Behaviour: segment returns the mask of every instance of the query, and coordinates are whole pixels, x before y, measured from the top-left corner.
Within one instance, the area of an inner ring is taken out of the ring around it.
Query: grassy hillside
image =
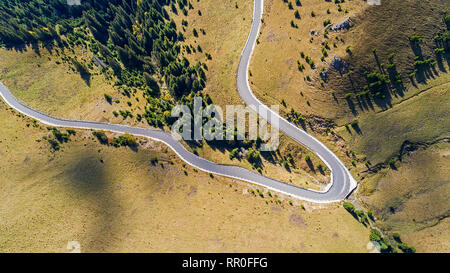
[[[2,220],[0,224],[1,252],[68,252],[67,245],[69,241],[80,241],[82,252],[264,252],[366,252],[369,230],[354,220],[341,206],[319,206],[293,200],[247,184],[198,172],[187,166],[162,144],[141,139],[136,152],[126,147],[116,148],[99,144],[89,131],[77,130],[69,142],[62,143],[60,151],[53,151],[48,142],[53,135],[46,129],[8,109],[0,102],[0,118],[3,123],[0,140],[0,169],[3,175],[0,185],[0,213]]]
[[[448,229],[449,225],[448,218],[450,211],[448,200],[450,189],[448,178],[450,173],[450,163],[449,159],[450,147],[449,142],[440,142],[432,145],[418,146],[415,151],[403,157],[401,164],[398,163],[394,170],[385,169],[370,177],[361,186],[361,200],[369,207],[373,209],[377,225],[392,234],[397,233],[401,234],[404,241],[415,246],[418,252],[448,252],[450,248]]]
[[[43,112],[56,116],[66,118],[100,120],[112,117],[111,107],[103,98],[103,93],[114,94],[117,92],[113,86],[104,79],[103,75],[91,75],[89,82],[84,81],[78,72],[71,70],[69,65],[62,62],[61,57],[57,55],[56,51],[49,51],[42,49],[39,54],[38,54],[30,48],[21,52],[17,52],[12,50],[0,49],[0,79],[14,94],[19,99],[31,107]],[[67,50],[67,54],[73,56],[82,56],[81,48],[77,48],[74,54]],[[100,70],[97,68],[97,74]]]
[[[295,5],[295,1],[270,1],[266,1],[263,25],[251,66],[251,83],[259,98],[267,104],[280,103],[287,117],[323,141],[342,158],[353,174],[361,182],[359,193],[365,207],[378,212],[380,226],[391,236],[393,232],[408,233],[404,239],[418,244],[417,251],[446,251],[448,247],[437,242],[449,238],[445,233],[439,232],[431,239],[432,230],[441,230],[448,227],[445,214],[448,209],[447,201],[432,194],[436,185],[433,181],[445,181],[448,162],[434,158],[425,169],[418,166],[421,156],[425,161],[433,151],[427,151],[427,147],[434,147],[435,143],[448,142],[450,123],[448,97],[449,86],[448,23],[445,1],[385,1],[379,6],[370,6],[363,1],[346,1],[342,3],[309,1],[301,1],[301,6]],[[412,220],[417,215],[429,215],[425,222],[434,223],[439,220],[442,225],[421,230]],[[398,199],[403,211],[389,216],[389,202]],[[428,205],[413,207],[405,204],[422,202],[429,204],[434,201],[439,209],[431,213]],[[331,29],[344,22],[349,22],[350,28],[335,31]],[[424,151],[418,152],[409,159],[407,152],[421,146]],[[415,196],[414,186],[428,194],[421,194],[420,201]],[[420,234],[428,238],[419,241]],[[405,175],[416,168],[412,175]],[[303,117],[299,122],[297,116]]]
[[[366,252],[369,230],[357,222],[338,205],[319,206],[291,199],[242,182],[210,176],[187,166],[162,144],[142,139],[138,139],[139,146],[115,148],[111,145],[101,145],[91,132],[79,130],[72,132],[64,128],[52,130],[14,112],[1,101],[0,106],[1,133],[0,152],[3,159],[0,168],[6,174],[0,185],[2,194],[0,234],[2,251],[9,252],[65,252],[68,241],[80,241],[82,252],[117,251],[203,251],[220,252],[225,251]],[[103,70],[92,60],[95,54],[110,65],[121,58],[107,59],[96,47],[100,45],[90,36],[95,29],[87,29],[79,20],[72,33],[58,37],[70,45],[61,47],[56,43],[49,46],[41,42],[25,46],[0,49],[0,78],[21,101],[41,111],[60,117],[119,123],[141,126],[154,126],[155,117],[162,120],[161,101],[176,101],[169,93],[174,93],[160,74],[154,74],[162,94],[150,94],[142,75],[118,74],[110,69]],[[178,16],[166,7],[186,39],[180,46],[191,44],[198,50],[195,54],[182,53],[193,64],[200,60],[207,64],[207,84],[204,92],[210,95],[216,104],[239,103],[234,80],[238,59],[249,30],[253,3],[245,1],[224,1],[219,4],[202,1],[194,2],[186,17],[178,7]],[[280,152],[262,160],[263,173],[298,185],[319,189],[325,185],[329,173],[318,169],[319,160],[312,155],[310,165],[304,160],[308,152],[282,136]],[[217,162],[237,164],[251,168],[246,160],[229,160],[229,152],[205,145],[205,149],[197,149],[198,153]],[[182,19],[189,20],[186,29],[182,30]],[[110,142],[118,135],[106,133]],[[194,26],[199,33],[198,42],[193,33]],[[48,21],[52,28],[59,21]],[[203,52],[199,53],[197,45],[201,45]]]
[[[326,39],[324,23],[328,20],[335,25],[344,21],[349,17],[353,17],[368,6],[364,1],[346,1],[340,4],[342,10],[338,12],[339,6],[333,2],[306,0],[301,2],[301,6],[296,6],[295,1],[285,1],[269,0],[265,2],[262,28],[250,68],[252,76],[250,78],[252,89],[265,104],[280,104],[280,110],[288,114],[292,108],[309,120],[314,121],[317,116],[335,119],[339,114],[340,110],[333,100],[331,88],[320,88],[320,78],[319,73],[323,68],[327,68],[333,55],[345,54],[345,49],[348,42],[334,39],[341,37],[341,33],[335,33],[329,30]],[[326,50],[327,56],[322,63],[321,59],[323,55],[324,42],[328,43]],[[299,12],[299,19],[295,15],[295,11]],[[289,2],[293,4],[292,9],[289,8]],[[281,105],[284,99],[286,106]],[[295,24],[292,27],[291,21]]]
[[[392,158],[397,157],[405,141],[414,142],[430,142],[450,136],[449,128],[450,124],[450,105],[448,102],[450,98],[450,74],[446,73],[424,85],[420,85],[418,89],[413,91],[417,94],[403,101],[384,111],[361,116],[358,120],[358,127],[356,130],[349,125],[348,128],[342,127],[336,130],[349,144],[355,152],[367,156],[366,160],[371,161],[372,165],[380,163],[385,163]]]
[[[263,25],[251,66],[251,87],[265,104],[280,104],[281,110],[289,119],[324,141],[342,159],[361,183],[356,202],[373,211],[377,224],[391,237],[396,231],[419,251],[448,251],[448,191],[448,165],[449,91],[448,55],[434,52],[443,45],[434,39],[445,26],[444,0],[409,1],[387,0],[380,6],[369,6],[363,1],[301,1],[301,5],[284,1],[266,0]],[[68,241],[80,240],[83,251],[280,251],[306,252],[329,251],[366,251],[369,230],[359,223],[339,205],[317,206],[289,199],[250,185],[198,172],[186,166],[163,145],[142,139],[136,150],[100,145],[90,131],[77,131],[74,135],[65,129],[59,129],[70,141],[57,141],[57,133],[18,115],[0,103],[0,118],[5,126],[1,129],[0,154],[4,159],[0,165],[6,176],[0,186],[2,195],[0,233],[3,251],[45,251],[64,252]],[[235,89],[235,74],[240,54],[250,27],[253,3],[245,0],[203,1],[193,1],[190,6],[166,5],[158,13],[169,16],[157,28],[156,36],[173,35],[169,49],[155,36],[159,46],[147,52],[149,37],[145,31],[154,23],[142,18],[141,6],[132,4],[121,7],[138,20],[133,24],[123,12],[99,14],[92,13],[90,4],[82,7],[91,13],[75,12],[77,19],[70,28],[56,13],[45,23],[50,28],[27,34],[23,26],[34,26],[31,21],[16,17],[13,21],[20,26],[19,37],[10,36],[1,22],[0,44],[5,44],[5,38],[31,39],[28,46],[8,46],[10,50],[0,49],[0,79],[25,103],[44,112],[61,117],[160,127],[171,124],[166,114],[174,103],[184,100],[190,91],[209,95],[214,103],[221,105],[242,103]],[[272,155],[261,156],[262,173],[300,186],[320,189],[325,185],[330,173],[318,169],[320,161],[305,149],[282,135],[280,150]],[[201,156],[220,163],[230,163],[257,169],[246,160],[230,159],[230,150],[205,143],[201,146],[189,147]],[[114,31],[126,31],[127,42],[117,38],[104,49],[99,21],[106,20],[115,30],[103,32],[114,37]],[[348,30],[333,32],[326,25],[344,23],[350,16],[353,26]],[[188,82],[187,94],[179,94],[188,73],[198,75],[198,83]],[[330,66],[335,54],[348,66],[338,72]],[[93,63],[92,54],[96,54],[110,67],[105,71]],[[62,27],[70,31],[61,35],[52,29]],[[383,80],[383,75],[392,82],[381,85],[373,80]],[[165,61],[170,62],[171,71],[160,68]],[[68,42],[69,46],[61,46],[59,38]],[[309,153],[312,165],[304,160]]]
[[[448,70],[449,59],[448,42],[440,42],[437,37],[448,29],[444,19],[447,15],[445,1],[437,0],[419,1],[394,1],[386,2],[379,6],[371,6],[353,18],[354,26],[348,31],[343,33],[342,37],[351,50],[340,56],[348,67],[341,70],[329,69],[330,79],[325,88],[335,90],[335,95],[342,111],[338,116],[343,123],[351,116],[356,116],[363,113],[388,109],[405,98],[417,94],[417,83],[425,83],[429,80]],[[375,84],[377,80],[384,81],[379,77],[383,75],[388,84]],[[399,17],[395,16],[399,10],[406,16]],[[438,53],[436,51],[447,47],[447,51]]]

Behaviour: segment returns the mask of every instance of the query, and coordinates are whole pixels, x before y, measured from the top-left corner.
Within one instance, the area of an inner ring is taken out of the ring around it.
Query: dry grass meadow
[[[80,241],[82,252],[182,252],[366,252],[369,230],[359,223],[338,204],[323,206],[302,202],[241,182],[216,176],[212,178],[207,174],[190,168],[165,146],[159,143],[142,139],[136,152],[127,148],[116,148],[99,144],[89,131],[78,130],[69,142],[61,144],[60,151],[53,151],[48,141],[52,134],[44,126],[18,114],[0,102],[0,119],[3,125],[0,136],[0,171],[3,176],[0,185],[1,199],[0,250],[4,252],[67,252],[68,241]],[[88,82],[61,61],[60,52],[41,49],[38,54],[29,48],[22,52],[0,50],[0,79],[21,101],[41,111],[58,117],[147,126],[131,119],[124,120],[111,114],[113,110],[140,111],[145,106],[139,92],[129,99],[121,95],[95,68]],[[233,1],[216,2],[202,1],[193,3],[195,8],[188,16],[187,41],[196,43],[190,35],[193,26],[205,29],[206,35],[199,38],[203,51],[211,54],[213,58],[207,64],[209,68],[206,92],[219,104],[241,104],[235,88],[235,73],[240,53],[247,37],[250,25],[253,4],[249,1],[237,1],[238,9]],[[319,189],[324,186],[325,176],[309,168],[304,161],[305,150],[282,135],[279,158],[283,158],[287,151],[293,152],[297,168],[288,171],[278,163],[265,162],[264,173],[298,185]],[[230,163],[228,153],[215,151],[206,146],[199,154],[220,163]],[[120,101],[111,105],[102,97],[106,93]],[[84,58],[80,48],[66,54]],[[193,61],[206,56],[200,54],[186,56]],[[231,163],[249,167],[248,163],[235,160]],[[256,193],[257,188],[263,193],[263,198]],[[158,163],[152,164],[151,159],[157,157]],[[312,156],[313,163],[318,165],[318,160]],[[182,17],[175,17],[178,25]],[[198,9],[202,11],[202,17],[197,14]]]
[[[305,203],[272,193],[272,198],[263,188],[264,198],[250,193],[257,188],[245,183],[217,177],[212,178],[206,173],[198,172],[186,166],[163,144],[142,140],[137,152],[127,148],[115,148],[98,144],[89,131],[78,130],[69,143],[63,143],[60,151],[52,152],[47,142],[42,137],[51,135],[46,129],[27,125],[33,122],[27,118],[21,117],[0,103],[0,117],[3,123],[0,140],[0,154],[3,159],[0,163],[2,178],[0,185],[0,251],[5,252],[67,252],[68,241],[80,241],[82,252],[295,252],[365,252],[369,230],[359,223],[338,204],[321,206]],[[152,165],[149,158],[158,157],[158,164]]]
[[[53,151],[46,139],[52,134],[42,125],[19,115],[0,102],[0,154],[3,159],[0,163],[0,252],[67,252],[67,241],[79,241],[83,252],[365,252],[370,232],[339,205],[316,205],[291,199],[239,181],[209,175],[189,167],[163,144],[142,139],[137,150],[100,145],[90,132],[80,130],[58,151]],[[291,9],[281,0],[265,0],[264,20],[251,65],[251,87],[265,104],[280,104],[280,111],[287,114],[292,108],[310,120],[305,129],[321,140],[340,157],[359,181],[358,200],[377,217],[376,224],[389,233],[397,232],[420,252],[448,252],[450,248],[448,228],[448,166],[449,88],[448,64],[443,63],[439,72],[422,84],[413,81],[403,96],[392,96],[389,109],[376,104],[370,109],[358,103],[352,112],[343,95],[350,91],[347,75],[331,75],[330,82],[321,85],[319,74],[322,68],[328,68],[331,56],[338,55],[355,64],[355,70],[373,64],[372,48],[377,47],[382,63],[393,47],[399,47],[398,67],[406,71],[412,55],[402,39],[411,34],[411,28],[392,44],[386,43],[397,30],[388,19],[381,19],[384,11],[369,9],[365,1],[347,0],[341,4],[342,11],[334,2],[306,0]],[[125,97],[94,69],[88,82],[63,64],[57,52],[42,49],[38,55],[31,49],[21,52],[0,50],[0,79],[23,102],[41,111],[58,117],[145,126],[134,119],[115,117],[111,111],[126,110],[142,113],[145,103],[140,90],[131,98]],[[247,38],[252,18],[253,1],[245,0],[204,1],[194,1],[188,15],[170,13],[180,28],[182,20],[189,22],[184,31],[186,45],[202,48],[202,52],[183,53],[191,62],[202,61],[208,65],[206,92],[217,105],[242,104],[235,87],[235,75],[241,52]],[[279,150],[272,160],[264,159],[262,174],[314,190],[323,188],[329,179],[329,172],[321,173],[310,168],[304,160],[307,150],[282,135]],[[425,1],[413,9],[409,1],[393,0],[382,8],[387,12],[396,4],[419,20],[438,14],[443,0]],[[328,57],[321,63],[324,20],[339,23],[350,16],[356,25],[347,32],[329,33]],[[229,151],[205,145],[197,150],[199,155],[218,163],[233,164],[251,168],[247,161],[229,160]],[[391,168],[385,163],[398,154],[405,140],[420,144],[418,149],[407,154]],[[434,18],[416,29],[424,33],[436,25],[438,20]],[[281,165],[289,151],[293,154],[294,163],[289,170]],[[359,133],[343,125],[355,119],[359,122]],[[312,69],[301,56],[301,51],[313,60],[317,68]],[[380,163],[387,165],[375,172],[368,171],[367,161],[371,167]],[[107,103],[104,98],[105,92],[120,102]],[[397,26],[405,29],[405,16]],[[69,54],[81,56],[81,50],[77,49]],[[193,27],[199,31],[199,37],[193,37]],[[297,60],[306,67],[299,72]],[[314,166],[321,162],[311,155]],[[251,193],[259,189],[265,197]],[[295,10],[299,10],[300,20],[294,17]],[[354,55],[345,52],[349,45]],[[157,165],[149,160],[158,157]],[[430,31],[424,39],[429,43]],[[212,54],[208,61],[205,53]]]

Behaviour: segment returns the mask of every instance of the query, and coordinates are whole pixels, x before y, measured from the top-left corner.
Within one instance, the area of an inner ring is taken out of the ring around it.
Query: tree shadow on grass
[[[352,114],[356,116],[358,113],[358,112],[355,107],[355,105],[351,98],[346,98],[346,101],[350,110],[352,113]]]
[[[351,126],[359,136],[360,135],[362,134],[361,128],[360,128],[358,123],[352,123]]]
[[[112,192],[111,184],[111,180],[105,168],[98,155],[92,152],[86,152],[69,164],[69,169],[65,172],[67,176],[67,188],[70,194],[80,196],[80,201],[89,205],[89,208],[95,212],[96,218],[87,228],[86,234],[80,240],[82,252],[84,248],[88,251],[106,251],[110,247],[111,239],[117,231],[118,227],[115,223],[117,223],[118,211],[119,207],[118,202]]]
[[[306,162],[308,166],[311,170],[311,172],[312,170],[315,174],[316,170],[313,163],[309,158],[307,161],[306,159]]]

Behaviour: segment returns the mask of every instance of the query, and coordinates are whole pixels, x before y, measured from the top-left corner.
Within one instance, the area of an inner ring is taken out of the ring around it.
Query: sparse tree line
[[[416,249],[401,240],[400,234],[396,233],[391,234],[394,244],[387,238],[382,235],[380,231],[372,227],[369,238],[370,241],[378,243],[380,248],[380,252],[387,253],[397,253],[399,248],[403,253],[415,253]],[[354,217],[359,220],[362,224],[366,225],[370,224],[369,219],[373,222],[377,221],[370,209],[367,214],[362,210],[357,210],[353,204],[349,202],[344,202],[343,207]]]
[[[91,133],[95,136],[101,144],[107,145],[111,145],[115,147],[127,146],[132,147],[136,147],[138,144],[136,138],[131,135],[127,133],[123,135],[116,137],[110,139],[103,131],[95,131]]]

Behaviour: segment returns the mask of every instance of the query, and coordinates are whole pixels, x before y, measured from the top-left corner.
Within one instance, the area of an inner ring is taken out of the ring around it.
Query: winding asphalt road
[[[326,191],[322,192],[300,188],[262,175],[242,167],[217,164],[195,155],[190,152],[169,132],[158,129],[148,129],[116,124],[61,119],[53,117],[33,109],[23,104],[15,98],[13,94],[0,81],[0,94],[7,104],[21,113],[50,126],[83,129],[101,130],[119,133],[125,133],[148,138],[165,143],[186,163],[203,171],[237,179],[263,186],[273,191],[287,194],[300,199],[318,203],[327,203],[343,200],[356,186],[356,182],[341,161],[324,145],[316,139],[278,115],[272,112],[275,117],[280,119],[278,129],[299,143],[305,146],[321,158],[331,171],[331,182]],[[237,89],[245,103],[255,109],[259,106],[265,107],[267,111],[271,111],[268,107],[264,106],[253,94],[248,84],[248,69],[250,61],[256,42],[260,27],[263,10],[263,0],[255,0],[254,15],[250,34],[241,56],[237,74]]]

